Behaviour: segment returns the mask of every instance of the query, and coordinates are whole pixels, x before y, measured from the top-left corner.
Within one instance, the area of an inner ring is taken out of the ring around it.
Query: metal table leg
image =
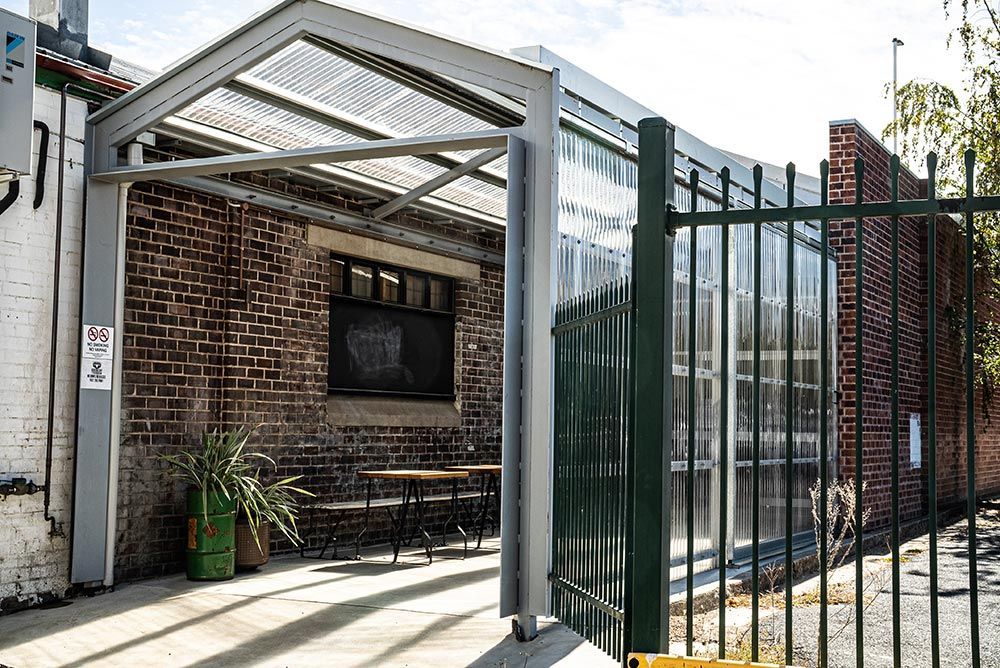
[[[425,528],[424,509],[424,501],[422,485],[420,480],[413,480],[411,483],[413,487],[415,508],[417,516],[417,528],[420,533],[424,548],[428,558],[428,566],[432,563],[433,559],[432,554],[432,541],[428,533]]]
[[[479,550],[483,538],[487,519],[491,519],[491,536],[492,534],[492,529],[496,524],[496,519],[491,513],[491,497],[494,502],[499,502],[499,493],[497,480],[497,476],[493,473],[489,473],[483,477],[480,499],[480,510],[476,529],[477,531],[477,543],[475,549]]]
[[[395,521],[390,508],[386,508],[388,515],[394,526],[394,535],[392,540],[393,548],[393,559],[392,563],[396,563],[401,546],[404,539],[407,516],[412,497],[411,492],[415,489],[414,485],[414,481],[404,481],[404,488],[402,506],[398,523]]]
[[[463,549],[463,559],[467,558],[468,544],[468,537],[460,522],[460,511],[458,493],[458,485],[459,479],[455,478],[452,481],[452,493],[450,513],[442,528],[442,537],[441,546],[447,545],[446,539],[448,526],[454,521],[456,527],[463,537],[464,548]]]
[[[366,506],[364,516],[364,524],[361,532],[356,536],[355,543],[355,560],[360,560],[360,546],[363,536],[367,533],[369,526],[370,507],[372,494],[372,480],[368,479],[366,482]]]

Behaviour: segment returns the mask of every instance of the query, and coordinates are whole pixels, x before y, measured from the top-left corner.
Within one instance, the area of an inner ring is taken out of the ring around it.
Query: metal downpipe
[[[54,435],[55,387],[57,372],[58,329],[59,323],[59,295],[61,284],[61,264],[64,198],[66,127],[67,100],[70,88],[89,95],[111,98],[98,92],[68,82],[61,89],[56,205],[56,216],[54,236],[52,311],[50,327],[50,352],[48,394],[46,425],[46,450],[45,461],[43,514],[44,520],[50,523],[49,536],[62,536],[63,532],[61,527],[50,513],[51,495],[51,477]],[[42,147],[47,147],[49,132],[46,125],[42,130],[42,143],[39,150],[38,192],[42,192],[46,161],[41,157],[46,154]],[[41,203],[37,191],[33,205],[36,210]]]

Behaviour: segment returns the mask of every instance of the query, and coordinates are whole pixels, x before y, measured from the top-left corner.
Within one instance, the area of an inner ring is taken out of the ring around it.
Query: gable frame
[[[545,85],[552,78],[551,68],[512,56],[492,51],[341,5],[321,0],[285,0],[195,52],[160,76],[126,94],[94,114],[88,119],[94,128],[97,145],[93,163],[98,172],[114,167],[116,149],[198,99],[233,80],[237,76],[292,43],[307,36],[313,36],[494,91],[498,93],[523,99],[531,92]]]

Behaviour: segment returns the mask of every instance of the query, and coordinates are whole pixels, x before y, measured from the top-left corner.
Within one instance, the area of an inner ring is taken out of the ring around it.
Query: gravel
[[[964,519],[938,532],[938,577],[941,665],[949,667],[971,666],[967,523]],[[930,567],[928,538],[924,536],[900,546],[905,561],[901,564],[900,603],[902,665],[908,667],[931,666],[930,613]],[[981,508],[977,517],[978,577],[982,667],[1000,668],[1000,504],[988,504]],[[884,556],[866,557],[866,581],[874,584],[868,594],[868,606],[863,615],[864,643],[864,666],[875,668],[892,666],[892,599],[891,562]],[[855,666],[855,628],[852,605],[829,606],[829,666],[846,668]],[[816,666],[819,606],[795,607],[794,617],[796,661],[803,666]],[[776,613],[774,642],[782,644],[783,610]],[[772,625],[762,620],[762,637]]]

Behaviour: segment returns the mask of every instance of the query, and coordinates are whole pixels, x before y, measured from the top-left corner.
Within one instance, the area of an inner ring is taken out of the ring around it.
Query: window
[[[371,266],[366,266],[361,264],[351,263],[351,295],[362,298],[373,298],[373,286],[372,282],[373,274],[373,270]]]
[[[426,297],[426,277],[422,275],[408,273],[406,277],[406,304],[410,306],[415,306],[419,307],[424,306]]]
[[[400,294],[400,272],[384,269],[380,269],[379,274],[379,297],[382,301],[392,303],[398,303]]]
[[[333,259],[331,262],[331,291],[336,294],[344,294],[344,285],[345,261],[340,259]]]
[[[451,310],[451,286],[449,281],[436,278],[431,278],[430,283],[430,308],[444,311]]]
[[[454,397],[454,281],[449,278],[332,254],[329,343],[329,390],[333,392],[440,397]]]

